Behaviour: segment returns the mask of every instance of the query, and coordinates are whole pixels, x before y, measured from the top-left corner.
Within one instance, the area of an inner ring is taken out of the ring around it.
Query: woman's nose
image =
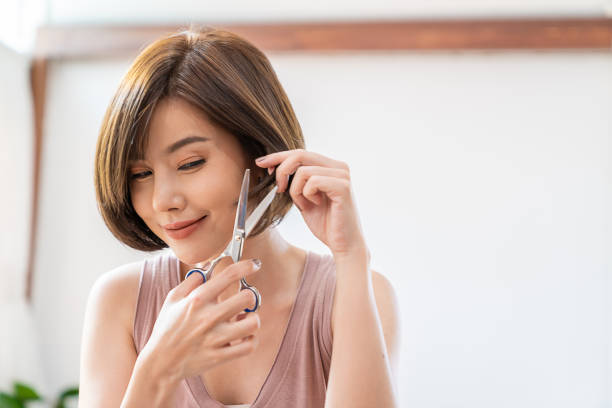
[[[157,212],[164,212],[183,209],[185,205],[185,198],[176,184],[170,181],[156,180],[152,201],[153,209]]]

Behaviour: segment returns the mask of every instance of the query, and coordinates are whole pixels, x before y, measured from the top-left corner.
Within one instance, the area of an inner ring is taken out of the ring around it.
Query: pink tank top
[[[305,265],[298,291],[280,348],[270,371],[251,408],[264,408],[281,407],[304,408],[324,407],[327,383],[332,353],[331,312],[336,280],[334,260],[330,255],[321,255],[311,252],[307,252]],[[171,252],[165,252],[152,259],[145,260],[141,272],[138,298],[134,326],[134,341],[137,353],[141,351],[150,337],[154,324],[168,292],[179,284],[180,276],[179,261]],[[176,392],[176,407],[194,408],[201,407],[221,408],[228,407],[210,397],[199,375],[183,379]]]

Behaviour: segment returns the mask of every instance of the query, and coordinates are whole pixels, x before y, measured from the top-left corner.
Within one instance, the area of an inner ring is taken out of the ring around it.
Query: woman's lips
[[[174,239],[182,239],[188,237],[192,233],[200,226],[202,222],[206,217],[207,216],[197,219],[179,222],[174,223],[163,226],[165,231],[168,236]]]

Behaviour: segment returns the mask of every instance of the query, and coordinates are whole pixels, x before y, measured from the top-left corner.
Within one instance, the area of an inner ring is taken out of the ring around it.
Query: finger
[[[168,293],[168,297],[175,299],[181,299],[188,295],[195,289],[204,283],[203,276],[199,273],[193,273],[180,283],[180,284],[175,287]]]
[[[292,199],[301,210],[308,208],[311,203],[316,205],[321,203],[311,201],[303,195],[303,189],[309,178],[315,175],[318,175],[332,177],[349,180],[350,176],[348,170],[316,166],[301,166],[296,170],[289,192]]]
[[[257,159],[256,164],[261,167],[270,168],[278,165],[276,172],[276,177],[278,188],[278,192],[280,193],[286,190],[289,175],[294,173],[297,168],[302,165],[313,165],[327,167],[348,169],[348,166],[344,163],[327,157],[314,152],[310,152],[302,149],[295,149],[286,151],[273,153]]]
[[[315,152],[308,151],[303,149],[294,149],[290,150],[272,153],[256,159],[256,164],[260,167],[267,168],[276,166],[291,156],[297,155],[305,158],[304,163],[310,165],[320,165],[328,167],[344,168],[348,170],[348,165],[341,161],[335,160]]]
[[[219,261],[213,271],[209,271],[208,280],[210,281],[214,279],[219,279],[223,274],[227,273],[231,273],[232,268],[228,269],[234,262],[230,256],[226,256]],[[217,297],[217,302],[220,302],[226,299],[230,296],[238,292],[240,285],[238,281],[234,281],[220,293]]]
[[[260,321],[259,316],[255,313],[249,313],[247,317],[237,322],[223,323],[216,328],[212,345],[216,347],[226,345],[254,334],[260,327]]]
[[[319,199],[318,195],[321,193],[335,201],[348,198],[351,194],[350,185],[350,181],[344,179],[333,177],[314,175],[308,179],[301,193],[308,199],[315,202]]]
[[[251,353],[257,348],[258,344],[258,336],[251,335],[243,339],[240,343],[233,345],[222,347],[217,349],[217,360],[222,361],[226,361],[237,358],[247,355]]]
[[[288,187],[289,176],[295,173],[300,166],[316,166],[330,168],[340,168],[344,169],[349,167],[342,163],[313,152],[301,151],[294,151],[294,153],[283,160],[276,168],[276,177],[279,193],[286,191]]]
[[[253,294],[250,290],[242,290],[215,306],[211,313],[214,322],[227,321],[231,318],[244,311],[244,309],[253,307],[255,302]]]
[[[188,296],[193,298],[197,298],[204,302],[209,302],[215,299],[232,284],[236,284],[239,280],[256,272],[261,268],[261,261],[254,259],[246,259],[230,265],[221,274],[218,270],[213,271],[213,277],[203,285],[201,285],[191,292]]]
[[[256,164],[260,167],[272,167],[277,165],[285,160],[291,156],[297,155],[301,155],[308,158],[309,156],[310,160],[315,160],[319,162],[323,160],[328,163],[335,162],[340,163],[336,161],[314,152],[312,152],[302,149],[293,149],[289,150],[271,153],[265,156],[260,157],[255,160]],[[308,164],[318,164],[313,162]]]

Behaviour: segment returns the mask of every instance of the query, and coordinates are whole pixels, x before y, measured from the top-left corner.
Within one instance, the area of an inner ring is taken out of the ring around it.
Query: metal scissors
[[[185,280],[191,273],[200,273],[204,279],[204,283],[212,277],[212,273],[219,261],[225,257],[230,256],[235,264],[241,259],[244,242],[261,217],[274,199],[278,187],[274,186],[272,190],[268,193],[247,218],[247,206],[250,176],[250,169],[246,169],[243,179],[237,208],[232,238],[227,246],[222,253],[210,262],[210,266],[205,270],[199,267],[189,270],[186,275]],[[257,310],[261,304],[261,296],[258,290],[254,286],[250,286],[243,277],[240,281],[240,290],[250,290],[255,296],[256,301],[255,306],[251,309],[243,309],[247,312],[253,312]]]

